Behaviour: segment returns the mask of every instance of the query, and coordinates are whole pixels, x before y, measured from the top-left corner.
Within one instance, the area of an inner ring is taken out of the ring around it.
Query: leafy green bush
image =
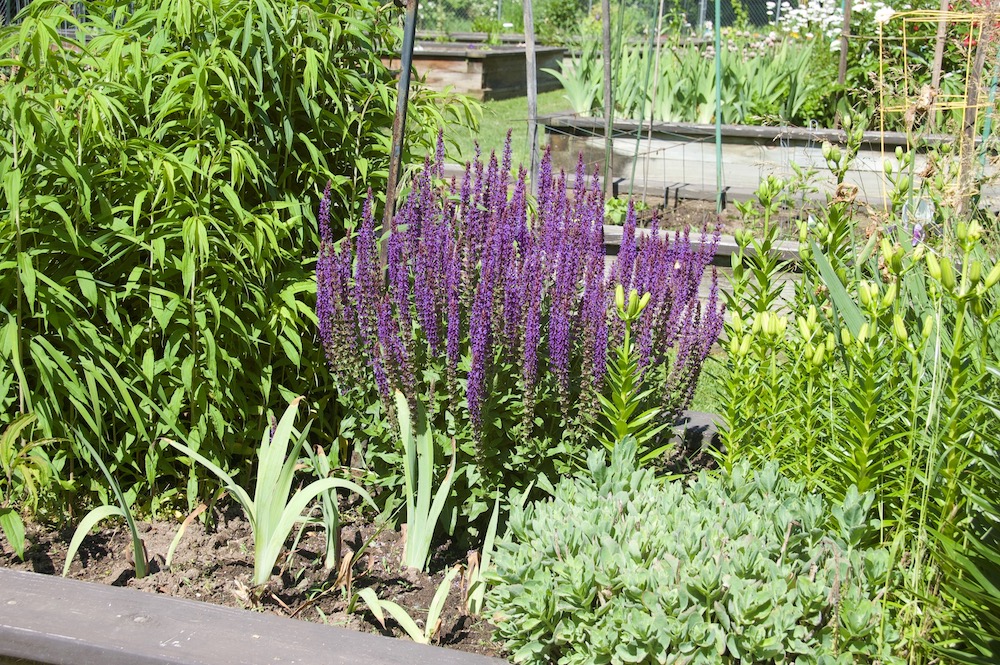
[[[972,467],[972,472],[963,477],[963,490],[975,506],[976,517],[969,530],[972,537],[965,542],[940,533],[936,533],[945,552],[945,570],[947,582],[942,587],[946,595],[955,601],[959,611],[955,623],[962,640],[958,645],[948,645],[942,650],[957,663],[980,664],[997,662],[1000,658],[1000,540],[997,526],[1000,522],[1000,437],[997,433],[1000,428],[1000,402],[985,400],[991,413],[980,426],[989,444],[987,450],[975,453],[978,463]],[[1000,377],[1000,368],[993,366],[988,368],[992,375]]]
[[[721,663],[795,662],[802,663],[846,663],[891,662],[896,632],[885,616],[877,595],[890,572],[888,551],[858,548],[858,542],[870,527],[866,513],[873,499],[855,492],[827,511],[821,498],[806,493],[802,485],[780,478],[774,465],[751,475],[743,465],[718,479],[704,472],[687,487],[680,481],[660,484],[650,471],[635,467],[635,442],[630,439],[615,449],[609,468],[602,452],[590,454],[590,476],[560,482],[553,500],[513,509],[509,534],[498,546],[494,587],[486,602],[516,662]]]
[[[313,203],[324,183],[332,181],[331,207],[338,224],[359,207],[358,194],[383,189],[395,98],[395,79],[379,57],[395,47],[394,13],[373,0],[215,2],[196,0],[89,1],[85,16],[74,18],[70,3],[37,0],[24,12],[21,25],[0,29],[0,69],[13,72],[0,95],[0,412],[36,412],[43,432],[71,441],[52,459],[64,478],[87,453],[78,441],[92,442],[122,484],[157,504],[186,489],[187,502],[196,500],[205,471],[166,460],[151,442],[164,435],[178,438],[229,470],[252,448],[231,442],[247,428],[262,432],[267,411],[297,394],[310,394],[324,416],[329,395],[322,349],[313,343],[315,286],[311,264],[318,244]],[[432,99],[422,91],[412,99],[412,140],[442,123]],[[103,494],[101,478],[84,476]],[[68,38],[59,28],[65,24],[76,33]]]
[[[844,179],[860,143],[862,126],[844,117],[850,140],[844,149],[827,144],[822,151],[838,187],[820,207],[801,211],[800,248],[795,294],[786,304],[777,299],[788,264],[777,254],[775,214],[789,198],[789,184],[770,178],[743,210],[747,221],[760,224],[758,238],[739,233],[727,312],[723,428],[717,459],[724,468],[743,461],[757,468],[772,463],[831,501],[840,501],[852,487],[872,493],[876,512],[886,518],[871,540],[891,548],[892,565],[905,573],[885,589],[885,599],[916,662],[933,661],[927,644],[968,639],[966,630],[954,625],[956,603],[941,602],[942,574],[955,569],[955,560],[993,546],[988,510],[997,488],[983,470],[993,448],[990,405],[1000,396],[1000,377],[988,370],[1000,353],[1000,263],[988,246],[988,235],[969,211],[959,216],[954,205],[954,170],[947,146],[925,152],[934,174],[917,180],[915,154],[901,149],[886,164],[888,210],[881,228],[863,216]],[[920,221],[912,218],[919,201],[933,212]],[[938,236],[923,226],[940,228]],[[952,581],[948,591],[962,587]]]

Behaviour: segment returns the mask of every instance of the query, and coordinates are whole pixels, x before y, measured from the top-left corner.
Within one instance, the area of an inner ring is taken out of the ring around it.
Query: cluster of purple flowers
[[[699,284],[714,254],[719,234],[702,233],[700,245],[692,244],[689,234],[637,233],[635,209],[629,205],[620,253],[610,267],[606,265],[603,231],[604,205],[596,174],[588,183],[582,160],[577,167],[575,197],[568,194],[565,174],[554,175],[548,153],[541,164],[537,199],[532,209],[523,168],[512,183],[509,140],[499,164],[494,153],[486,164],[479,159],[467,166],[461,182],[444,180],[442,151],[425,165],[388,230],[378,231],[369,202],[356,232],[335,243],[329,220],[329,189],[320,205],[321,245],[317,267],[319,331],[332,368],[345,385],[373,385],[384,400],[397,388],[415,399],[424,388],[429,364],[443,365],[453,404],[465,403],[474,430],[479,431],[492,379],[499,370],[515,374],[527,415],[532,412],[536,390],[542,381],[551,381],[565,415],[583,408],[602,387],[609,348],[620,342],[622,330],[609,314],[615,284],[652,294],[649,306],[633,330],[640,346],[644,376],[656,378],[656,393],[670,416],[689,404],[701,365],[722,328],[723,316],[714,273],[705,302],[699,297]]]

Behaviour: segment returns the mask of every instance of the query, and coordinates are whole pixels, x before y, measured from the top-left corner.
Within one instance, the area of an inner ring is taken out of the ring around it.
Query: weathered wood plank
[[[445,665],[498,665],[504,661],[466,653],[265,614],[168,597],[134,590],[0,568],[0,663],[21,662],[50,665],[210,665],[313,664],[414,665],[421,662]]]

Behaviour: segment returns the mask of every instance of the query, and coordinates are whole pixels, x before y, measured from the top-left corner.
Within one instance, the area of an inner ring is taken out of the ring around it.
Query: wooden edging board
[[[422,663],[445,665],[501,665],[503,660],[335,627],[105,585],[28,572],[0,569],[0,665],[233,665],[292,664],[415,665]]]
[[[729,235],[721,235],[715,249],[715,265],[729,266],[731,261],[730,257],[738,251],[738,246],[734,237]],[[623,226],[604,224],[604,231],[605,247],[609,254],[616,254],[621,244],[623,233]],[[794,264],[799,261],[799,243],[795,241],[777,241],[774,248],[781,260]],[[696,249],[700,247],[702,235],[699,230],[692,230],[690,237],[691,246]],[[644,228],[636,228],[636,236],[640,237],[652,233],[652,229]],[[670,231],[660,230],[659,234],[673,233]],[[753,253],[752,248],[748,248],[748,252]]]
[[[799,144],[820,144],[825,141],[838,145],[847,143],[847,133],[840,129],[814,128],[785,126],[722,125],[721,132],[724,140],[733,142],[776,143],[782,141]],[[683,122],[656,122],[616,119],[614,123],[616,134],[633,135],[640,130],[644,133],[649,131],[651,125],[653,137],[686,137],[697,139],[715,136],[715,125]],[[577,134],[587,136],[604,135],[604,119],[599,117],[586,117],[559,115],[550,115],[540,118],[548,133],[556,129],[561,133]],[[889,131],[864,131],[860,145],[867,147],[893,149],[898,146],[906,149],[910,144],[910,138],[906,133]],[[955,142],[954,136],[943,134],[935,134],[922,137],[922,145],[928,146]]]

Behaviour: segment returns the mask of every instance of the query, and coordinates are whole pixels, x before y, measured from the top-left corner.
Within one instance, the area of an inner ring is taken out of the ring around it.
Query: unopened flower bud
[[[969,242],[977,242],[981,239],[982,235],[982,228],[977,220],[973,220],[969,225],[967,234]]]
[[[812,358],[812,362],[814,366],[818,366],[822,365],[826,349],[824,345],[819,345],[816,349],[814,354]]]
[[[940,262],[941,282],[945,290],[951,291],[955,288],[956,282],[955,271],[949,258],[943,257]]]
[[[634,319],[638,315],[639,309],[639,296],[636,289],[631,289],[629,293],[628,302],[628,319]]]
[[[989,289],[993,287],[1000,279],[1000,262],[998,262],[990,271],[987,276],[984,284],[985,288]]]
[[[893,272],[898,275],[903,271],[903,259],[905,252],[902,247],[897,247],[895,251],[891,255],[890,262],[890,266]]]
[[[933,331],[934,324],[934,320],[933,315],[928,314],[925,318],[923,324],[921,334],[923,339],[926,340],[928,339]]]
[[[929,252],[926,257],[927,266],[929,275],[934,279],[940,281],[942,275],[940,263],[933,252]]]
[[[893,328],[896,338],[901,342],[906,342],[908,336],[902,316],[898,314],[896,314],[893,319]]]
[[[807,322],[805,318],[801,316],[797,318],[797,322],[800,334],[803,339],[806,340],[810,339],[811,333]]]
[[[900,145],[895,148],[895,153],[894,153],[897,160],[902,160],[903,156],[903,149]]]
[[[647,292],[642,295],[639,301],[638,308],[638,312],[641,312],[648,304],[651,298],[651,293]]]
[[[864,322],[859,332],[857,338],[858,343],[863,345],[867,339],[869,330],[869,326],[868,322]]]
[[[751,340],[751,336],[745,336],[742,341],[740,345],[738,355],[744,358],[749,352]]]
[[[888,238],[883,236],[880,242],[880,249],[882,254],[888,262],[890,256],[893,254],[893,248],[892,244]]]
[[[826,337],[825,344],[827,352],[831,352],[835,349],[836,341],[834,334],[832,332],[828,332]]]
[[[880,305],[881,309],[886,309],[890,307],[895,300],[898,290],[897,284],[894,280],[890,285],[882,299]]]
[[[970,283],[974,285],[978,283],[982,275],[982,262],[978,259],[974,259],[971,264],[969,270],[969,277]]]
[[[859,284],[859,296],[861,304],[865,307],[869,307],[872,301],[872,291],[871,287],[867,281],[861,281]]]

